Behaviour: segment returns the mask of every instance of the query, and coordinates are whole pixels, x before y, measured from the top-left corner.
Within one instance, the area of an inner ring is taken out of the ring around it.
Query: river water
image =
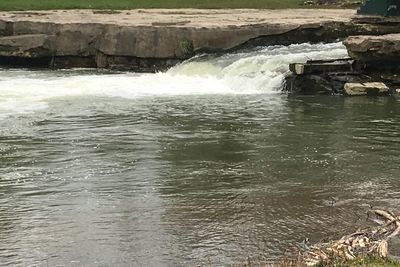
[[[372,206],[398,207],[400,203],[399,155],[400,147],[400,99],[394,98],[293,97],[279,93],[288,63],[310,59],[344,57],[347,52],[340,43],[319,45],[301,45],[265,47],[230,54],[198,57],[163,73],[149,74],[99,72],[88,70],[36,71],[18,70],[0,70],[0,266],[222,266],[245,261],[247,257],[254,261],[271,259],[284,255],[291,255],[306,237],[314,241],[342,234],[346,231],[366,224],[365,212]]]

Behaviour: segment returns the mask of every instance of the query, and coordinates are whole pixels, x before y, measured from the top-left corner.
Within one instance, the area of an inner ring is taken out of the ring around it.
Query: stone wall
[[[91,67],[148,72],[164,70],[198,53],[204,53],[223,52],[261,45],[282,44],[289,44],[305,42],[329,42],[355,34],[380,34],[400,32],[399,24],[394,23],[384,24],[373,21],[365,21],[345,20],[337,18],[326,18],[319,21],[315,19],[303,19],[301,26],[298,20],[275,21],[259,23],[242,23],[238,25],[206,25],[202,27],[198,25],[171,25],[164,23],[141,24],[105,21],[86,22],[78,21],[59,21],[50,17],[45,20],[37,19],[35,14],[26,16],[12,16],[3,14],[3,19],[0,15],[0,65],[12,66],[60,68],[79,67]]]

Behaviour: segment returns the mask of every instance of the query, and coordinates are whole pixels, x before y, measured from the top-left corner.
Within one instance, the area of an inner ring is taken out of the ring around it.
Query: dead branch
[[[309,266],[332,262],[339,259],[344,260],[351,260],[360,257],[370,256],[384,258],[384,259],[388,257],[388,239],[396,236],[400,236],[400,218],[391,212],[385,210],[377,209],[370,212],[375,216],[374,221],[378,223],[380,226],[366,228],[344,236],[338,240],[336,240],[324,243],[320,243],[310,247],[310,249],[304,254],[304,262]]]

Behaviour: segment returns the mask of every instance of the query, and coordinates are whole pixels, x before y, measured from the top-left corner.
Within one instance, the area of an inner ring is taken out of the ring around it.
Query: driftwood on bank
[[[361,257],[378,257],[383,259],[387,259],[389,255],[389,239],[400,235],[400,216],[397,216],[390,211],[382,210],[373,210],[368,214],[369,219],[373,220],[379,226],[360,229],[353,233],[342,237],[338,240],[331,241],[326,243],[319,243],[311,247],[304,255],[304,263],[309,266],[314,266],[323,263],[328,263],[340,260],[352,260]]]

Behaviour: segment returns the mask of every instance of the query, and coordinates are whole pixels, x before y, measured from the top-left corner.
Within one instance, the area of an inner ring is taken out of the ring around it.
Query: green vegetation
[[[216,0],[136,0],[0,0],[0,10],[40,10],[63,9],[109,9],[113,10],[120,9],[151,8],[270,8],[274,9],[285,8],[296,8],[303,7],[304,0]]]
[[[194,55],[194,49],[193,42],[189,40],[185,40],[181,41],[180,45],[183,52],[185,56],[190,56]]]

